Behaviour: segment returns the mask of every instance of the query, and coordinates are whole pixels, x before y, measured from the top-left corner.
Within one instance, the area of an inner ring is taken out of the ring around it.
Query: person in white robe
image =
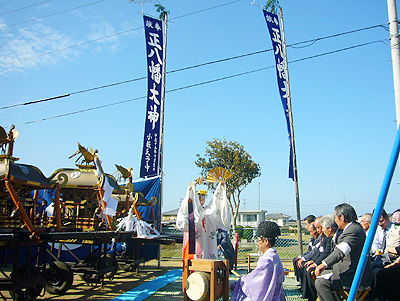
[[[218,228],[229,232],[231,224],[231,216],[226,191],[226,187],[225,183],[221,181],[218,185],[209,204],[203,207],[196,191],[196,183],[194,182],[189,184],[186,195],[180,206],[177,217],[176,225],[178,229],[184,232],[183,244],[184,248],[183,260],[189,258],[218,259],[217,238],[216,236]],[[189,203],[192,203],[195,229],[195,237],[190,239],[195,239],[195,251],[193,255],[189,253],[185,254],[185,248],[188,248],[189,238]],[[187,256],[188,254],[194,256]]]

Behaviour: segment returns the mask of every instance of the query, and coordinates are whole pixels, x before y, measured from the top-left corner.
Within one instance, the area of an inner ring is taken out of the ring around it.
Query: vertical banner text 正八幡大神
[[[287,68],[285,59],[286,55],[284,51],[284,46],[281,37],[281,33],[278,16],[275,14],[263,10],[264,15],[270,35],[272,43],[275,56],[276,67],[278,86],[287,124],[288,135],[289,141],[290,150],[289,165],[289,178],[294,180],[293,157],[292,137],[291,136],[290,122],[288,104],[288,93],[289,93]]]
[[[161,121],[162,90],[163,68],[163,26],[161,21],[150,17],[144,16],[145,35],[148,67],[148,88],[145,126],[143,148],[140,172],[140,177],[146,177],[157,176],[159,172],[159,161],[160,143]]]

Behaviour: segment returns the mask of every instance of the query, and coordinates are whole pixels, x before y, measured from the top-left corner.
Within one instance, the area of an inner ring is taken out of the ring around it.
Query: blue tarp
[[[156,218],[157,221],[159,221],[159,200],[160,182],[160,178],[157,177],[152,179],[133,182],[134,187],[134,191],[139,192],[140,192],[144,195],[145,199],[150,201],[152,197],[156,197],[157,199],[157,203],[154,207],[154,211]],[[150,220],[152,219],[151,212],[148,207],[144,206],[139,206],[138,209],[141,214],[142,214],[142,218],[145,220]]]

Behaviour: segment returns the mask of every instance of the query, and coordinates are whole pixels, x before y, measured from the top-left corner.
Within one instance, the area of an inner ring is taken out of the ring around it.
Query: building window
[[[246,215],[246,221],[248,222],[252,222],[257,221],[257,215],[255,214],[251,214],[253,215]]]

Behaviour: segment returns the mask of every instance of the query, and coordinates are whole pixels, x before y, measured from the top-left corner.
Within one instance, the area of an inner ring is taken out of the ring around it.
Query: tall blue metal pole
[[[388,192],[394,172],[396,164],[398,159],[400,147],[400,128],[397,133],[394,145],[392,151],[380,193],[375,210],[374,211],[368,235],[364,244],[360,259],[357,268],[352,284],[349,295],[347,301],[354,301],[362,278],[367,260],[368,260],[370,250],[376,231],[380,218],[382,210],[384,206]]]

